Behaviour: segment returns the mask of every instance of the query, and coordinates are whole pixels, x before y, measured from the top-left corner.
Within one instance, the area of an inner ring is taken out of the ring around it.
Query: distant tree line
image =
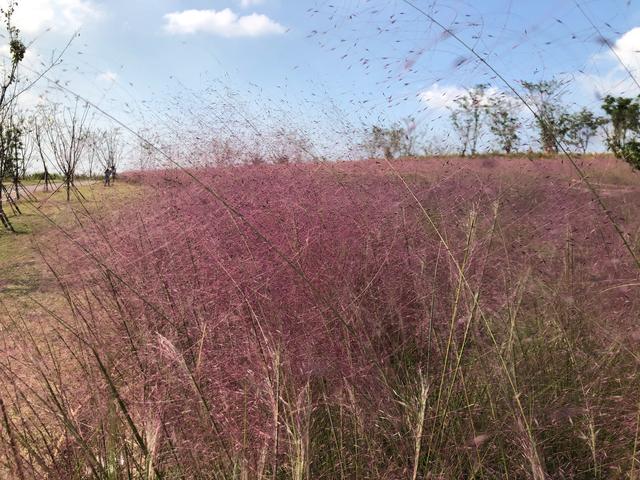
[[[32,111],[20,111],[16,108],[7,113],[6,117],[0,125],[0,180],[8,180],[15,183],[37,170],[52,178],[55,172],[62,180],[67,193],[74,188],[74,181],[80,170],[90,177],[107,168],[117,167],[123,158],[124,150],[124,143],[121,132],[118,128],[104,129],[93,127],[89,106],[82,102],[77,101],[68,105],[49,104],[40,106]]]
[[[511,95],[496,91],[485,84],[478,84],[456,98],[449,111],[456,152],[463,156],[477,154],[483,134],[490,133],[495,150],[507,154],[516,153],[522,145],[523,131],[527,129],[534,134],[542,152],[549,154],[556,154],[563,150],[573,153],[586,154],[595,138],[601,136],[607,149],[640,170],[640,96],[632,98],[608,95],[603,99],[602,108],[605,115],[601,116],[586,108],[571,112],[563,102],[565,82],[556,79],[533,82],[522,81],[523,98],[535,113],[528,123],[524,121],[525,107],[521,100]],[[430,153],[420,151],[419,135],[415,129],[411,131],[397,123],[390,127],[374,126],[366,132],[364,146],[369,156],[392,158]]]
[[[17,100],[20,94],[34,84],[25,86],[19,68],[24,61],[28,46],[23,41],[19,30],[13,23],[17,2],[10,0],[0,11],[0,25],[4,25],[4,31],[1,35],[8,44],[8,58],[0,70],[0,226],[13,231],[5,206],[17,214],[21,213],[17,202],[23,193],[27,198],[32,194],[21,183],[41,167],[45,190],[49,188],[56,173],[69,201],[80,169],[84,166],[91,177],[96,160],[104,169],[116,167],[123,155],[123,145],[120,130],[93,128],[89,105],[77,100],[71,105],[43,104],[29,111],[21,110]],[[49,65],[45,65],[44,73],[59,63],[60,56]]]

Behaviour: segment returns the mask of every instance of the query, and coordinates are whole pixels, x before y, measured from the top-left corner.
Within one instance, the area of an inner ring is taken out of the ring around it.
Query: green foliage
[[[586,107],[577,112],[570,114],[564,113],[559,117],[558,128],[559,137],[573,150],[584,154],[587,152],[590,141],[596,134],[598,129],[607,123],[605,119],[597,116]]]
[[[370,131],[367,131],[364,146],[369,156],[373,158],[383,155],[387,159],[391,159],[400,156],[412,156],[415,139],[408,130],[403,128],[398,124],[395,124],[390,127],[373,126]]]
[[[631,140],[626,142],[620,151],[620,157],[629,163],[633,167],[638,170],[640,170],[640,142],[636,140]]]
[[[7,7],[0,9],[0,14],[3,18],[8,36],[9,49],[11,57],[11,61],[8,72],[5,74],[3,83],[0,89],[0,109],[4,109],[7,103],[6,93],[8,89],[16,80],[17,67],[24,59],[26,52],[26,47],[20,38],[20,30],[12,24],[12,20],[15,12],[16,2],[10,1]]]
[[[459,137],[461,144],[461,155],[464,156],[469,150],[471,155],[476,155],[478,140],[480,136],[482,128],[482,119],[486,113],[487,103],[486,95],[487,85],[483,84],[478,84],[463,95],[455,99],[455,106],[451,111],[451,121]]]
[[[20,157],[22,150],[22,130],[19,126],[11,124],[7,125],[0,124],[0,178],[9,177],[14,177],[19,174],[21,162]]]
[[[489,127],[491,132],[496,138],[502,150],[507,154],[512,153],[517,147],[519,140],[518,130],[521,128],[521,122],[517,114],[518,106],[514,100],[505,96],[501,95],[491,98],[489,105]]]
[[[6,74],[2,85],[0,89],[0,112],[4,111],[8,104],[7,93],[8,89],[16,80],[16,72],[18,65],[24,58],[27,49],[19,37],[19,30],[13,25],[12,18],[15,12],[15,2],[9,2],[8,7],[0,9],[0,13],[4,18],[4,20],[9,39],[9,46],[11,57],[11,62],[8,74]],[[0,126],[0,182],[3,177],[11,174],[16,170],[18,163],[18,156],[22,146],[21,136],[22,132],[20,127],[14,123],[12,111],[4,114]]]
[[[17,39],[10,40],[10,51],[12,59],[15,63],[19,63],[23,60],[26,53],[26,47],[21,40]]]
[[[1,145],[0,156],[0,187],[2,187],[3,178],[11,171],[16,172],[16,163],[17,151],[15,139],[15,133],[11,122],[12,114],[9,108],[16,95],[8,93],[10,87],[16,83],[18,65],[24,58],[27,49],[19,37],[19,30],[13,25],[12,20],[15,10],[15,2],[9,0],[7,8],[0,8],[0,14],[4,19],[8,37],[11,60],[8,70],[3,72],[0,87],[0,141]],[[7,229],[14,230],[3,208],[2,201],[2,188],[0,188],[0,223]],[[7,126],[7,117],[9,121]]]
[[[12,18],[15,12],[16,3],[10,2],[6,9],[0,9],[0,12],[4,17],[6,28],[9,35],[9,49],[13,65],[16,65],[23,61],[26,51],[26,47],[19,37],[20,30],[12,24]]]
[[[618,97],[607,95],[604,100],[602,107],[609,117],[610,128],[607,131],[607,144],[612,153],[617,157],[625,160],[637,169],[640,169],[640,149],[638,146],[638,135],[640,132],[640,105],[638,98]]]
[[[539,140],[542,148],[545,153],[558,153],[557,139],[560,137],[560,118],[563,112],[562,102],[562,89],[564,83],[555,79],[535,82],[521,81],[522,85],[526,92],[527,99],[536,112],[535,123],[539,132]]]
[[[28,174],[24,176],[23,180],[30,181],[41,181],[45,179],[45,172],[35,172]],[[60,174],[56,173],[48,173],[49,180],[63,180],[63,178]],[[75,178],[82,179],[91,179],[92,177],[83,175],[79,175]]]

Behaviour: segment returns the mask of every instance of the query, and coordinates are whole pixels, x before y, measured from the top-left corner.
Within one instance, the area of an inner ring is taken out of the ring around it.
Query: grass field
[[[134,173],[113,189],[82,187],[87,200],[68,204],[56,196],[40,208],[59,228],[24,203],[24,216],[14,219],[18,234],[0,234],[0,292],[4,354],[0,363],[3,467],[8,478],[261,478],[296,479],[407,478],[411,479],[506,478],[640,478],[640,403],[639,360],[640,269],[633,256],[640,255],[640,179],[625,165],[609,157],[587,156],[579,162],[597,190],[606,212],[566,160],[486,157],[474,159],[446,158],[271,166]]]
[[[39,190],[34,193],[39,203],[23,201],[19,204],[21,214],[12,211],[10,207],[5,207],[16,233],[12,235],[4,231],[0,236],[0,278],[3,282],[3,294],[13,294],[18,295],[39,290],[39,279],[48,269],[43,265],[40,250],[47,249],[47,240],[52,232],[61,228],[67,230],[72,229],[78,222],[79,217],[105,209],[105,205],[117,205],[120,197],[127,198],[133,189],[125,184],[118,184],[117,188],[105,190],[99,182],[93,185],[82,185],[78,190],[83,197],[76,195],[71,202],[66,202],[63,192],[55,194]],[[25,185],[31,185],[28,181]]]

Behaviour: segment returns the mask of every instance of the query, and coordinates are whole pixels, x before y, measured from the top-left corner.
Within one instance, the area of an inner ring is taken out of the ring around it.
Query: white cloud
[[[585,97],[589,100],[600,99],[607,95],[620,96],[634,96],[640,93],[637,86],[628,73],[617,68],[615,68],[603,74],[580,73],[575,76],[575,79],[582,92],[583,97]]]
[[[285,32],[285,28],[265,15],[255,13],[248,15],[240,16],[228,8],[219,11],[213,10],[188,10],[166,14],[164,17],[166,21],[165,31],[171,34],[184,34],[207,33],[227,37],[240,37],[244,36],[253,37],[271,34],[281,34]]]
[[[419,93],[418,97],[424,104],[433,109],[444,109],[453,106],[455,100],[467,94],[467,89],[453,85],[440,86],[438,83],[434,83],[431,87]],[[490,98],[500,93],[497,89],[493,87],[486,88],[483,104],[487,104]]]
[[[434,83],[433,85],[419,94],[420,100],[432,109],[443,109],[451,106],[455,100],[465,94],[465,90],[459,87],[451,85],[447,86],[440,86],[438,83]]]
[[[21,109],[29,110],[34,108],[40,105],[47,103],[47,99],[45,94],[41,92],[39,93],[33,90],[27,90],[20,93],[17,103]]]
[[[640,94],[636,81],[640,81],[640,27],[636,27],[625,33],[611,44],[615,54],[607,46],[605,52],[592,55],[590,63],[596,73],[592,73],[591,68],[583,70],[575,75],[575,79],[587,98],[601,98],[608,94],[616,96],[634,96]],[[631,74],[626,70],[628,68]]]
[[[99,7],[91,0],[21,0],[17,5],[14,17],[15,24],[24,33],[28,35],[36,34],[50,28],[56,31],[67,33],[78,29],[88,21],[99,18],[101,14]],[[4,8],[7,6],[7,0],[0,0],[0,6]]]
[[[117,73],[110,71],[105,71],[97,76],[97,80],[103,83],[111,84],[116,82],[119,78]]]
[[[636,27],[627,32],[614,43],[613,48],[618,56],[623,61],[625,65],[633,71],[639,70],[640,64],[640,27]]]
[[[265,3],[265,0],[240,0],[240,3],[241,7],[246,8],[261,5]]]

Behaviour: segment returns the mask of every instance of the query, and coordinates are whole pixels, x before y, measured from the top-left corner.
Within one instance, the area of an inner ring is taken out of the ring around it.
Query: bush
[[[635,140],[627,141],[622,148],[620,156],[626,161],[635,169],[640,169],[640,142]]]

